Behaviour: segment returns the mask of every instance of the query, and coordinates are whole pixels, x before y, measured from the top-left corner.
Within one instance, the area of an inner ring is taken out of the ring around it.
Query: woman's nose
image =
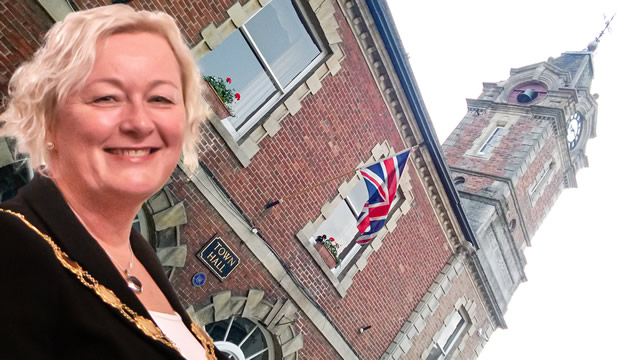
[[[120,127],[122,131],[137,137],[143,137],[148,135],[154,131],[154,124],[151,115],[142,102],[133,101],[125,107],[123,116],[124,116]]]

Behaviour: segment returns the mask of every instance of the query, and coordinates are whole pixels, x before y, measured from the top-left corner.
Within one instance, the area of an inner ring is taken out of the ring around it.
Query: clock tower
[[[478,262],[484,274],[475,274],[483,287],[484,294],[498,323],[504,326],[503,314],[512,295],[520,283],[526,280],[524,249],[531,244],[531,239],[562,190],[577,186],[576,171],[589,165],[585,151],[588,140],[596,135],[597,110],[597,94],[591,94],[590,89],[593,76],[593,55],[597,42],[593,42],[583,51],[565,52],[558,57],[512,70],[508,79],[495,83],[484,83],[481,95],[476,99],[467,99],[468,112],[443,145],[443,150],[466,215],[480,247],[472,254],[472,261]]]

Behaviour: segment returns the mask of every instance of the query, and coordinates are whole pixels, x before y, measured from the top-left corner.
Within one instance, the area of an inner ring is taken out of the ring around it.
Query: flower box
[[[215,90],[211,84],[203,79],[202,84],[202,95],[207,103],[220,120],[223,120],[232,115],[229,110]]]
[[[315,248],[323,260],[327,265],[331,270],[337,266],[337,262],[335,258],[327,248],[322,242],[315,244]]]

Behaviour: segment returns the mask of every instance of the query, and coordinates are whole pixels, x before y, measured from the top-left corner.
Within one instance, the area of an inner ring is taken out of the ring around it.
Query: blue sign
[[[192,278],[192,284],[197,287],[199,287],[203,285],[205,283],[206,279],[206,275],[202,272],[197,272]]]
[[[221,280],[225,280],[229,275],[239,264],[239,258],[225,242],[220,237],[216,237],[211,240],[198,252],[197,257]]]

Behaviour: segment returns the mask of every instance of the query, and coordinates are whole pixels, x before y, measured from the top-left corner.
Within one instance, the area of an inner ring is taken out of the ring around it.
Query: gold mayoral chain
[[[43,233],[26,219],[23,214],[0,208],[0,211],[18,217],[24,224],[35,232],[44,240],[49,244],[61,265],[75,275],[82,284],[93,291],[102,301],[117,310],[126,319],[133,324],[147,336],[168,346],[180,354],[179,350],[176,346],[162,331],[153,321],[138,314],[121,301],[113,291],[103,285],[99,284],[97,280],[64,252],[59,247],[49,236]],[[217,360],[214,351],[214,346],[213,342],[206,332],[199,326],[192,322],[191,325],[191,330],[206,351],[208,360]]]

